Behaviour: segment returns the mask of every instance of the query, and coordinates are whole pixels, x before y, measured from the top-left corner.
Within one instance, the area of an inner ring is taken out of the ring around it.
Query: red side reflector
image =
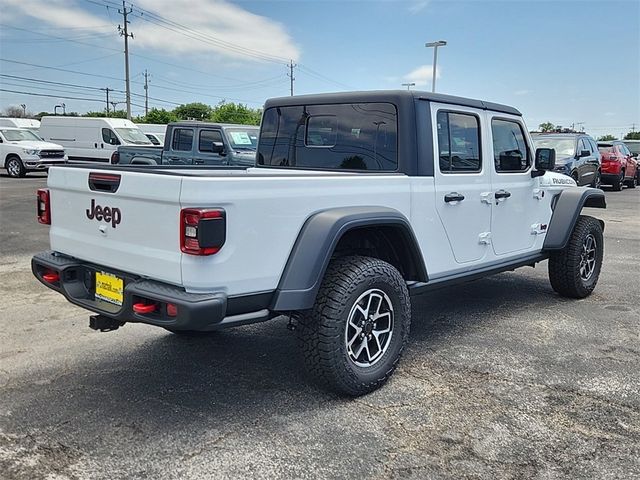
[[[44,280],[49,283],[55,283],[59,281],[59,276],[57,273],[53,272],[49,272],[42,275],[43,280]]]
[[[176,317],[178,313],[177,305],[169,303],[166,308],[167,308],[167,315],[172,317]]]
[[[37,218],[39,223],[49,225],[51,224],[50,197],[50,191],[47,189],[38,189],[37,192]]]
[[[132,308],[134,312],[141,314],[146,314],[154,312],[156,309],[156,304],[153,304],[135,303]]]

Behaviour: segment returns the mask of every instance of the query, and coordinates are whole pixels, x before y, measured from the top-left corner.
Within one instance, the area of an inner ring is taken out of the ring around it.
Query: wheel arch
[[[568,188],[561,191],[558,195],[553,205],[555,205],[549,225],[543,247],[544,251],[562,250],[567,244],[571,234],[584,207],[597,208],[606,208],[606,202],[603,190],[592,188]],[[598,220],[601,225],[604,231],[604,221]]]
[[[291,251],[270,308],[274,311],[285,311],[304,310],[312,307],[329,262],[335,254],[363,254],[380,258],[392,264],[402,273],[406,280],[426,282],[428,278],[426,267],[416,239],[408,219],[397,210],[385,207],[342,207],[322,211],[310,216],[305,222]]]

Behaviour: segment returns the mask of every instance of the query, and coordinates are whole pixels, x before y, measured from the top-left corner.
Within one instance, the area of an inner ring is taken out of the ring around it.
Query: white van
[[[113,118],[46,116],[41,119],[40,136],[45,140],[60,144],[64,147],[70,162],[79,162],[83,161],[111,163],[112,154],[117,150],[118,145],[144,145],[151,146],[152,143],[133,122],[125,119]]]
[[[136,124],[140,129],[154,145],[159,146],[163,146],[165,138],[167,126],[166,124]]]
[[[35,119],[21,118],[0,118],[0,127],[6,127],[27,129],[32,131],[37,134],[40,127],[41,122]]]

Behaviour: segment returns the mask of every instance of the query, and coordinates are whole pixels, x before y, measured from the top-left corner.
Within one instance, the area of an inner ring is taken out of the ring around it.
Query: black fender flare
[[[301,229],[290,254],[272,301],[271,311],[290,311],[303,310],[312,308],[327,267],[338,243],[345,233],[353,229],[363,227],[388,226],[397,227],[402,233],[403,241],[411,250],[412,260],[418,273],[417,280],[427,282],[428,276],[422,254],[409,221],[401,212],[391,208],[375,206],[363,206],[359,207],[342,207],[325,210],[314,214],[307,219]]]
[[[604,192],[599,189],[583,187],[563,189],[555,200],[555,204],[543,246],[543,251],[551,251],[564,249],[569,241],[570,236],[581,213],[583,207],[606,208],[606,204]],[[604,222],[600,220],[601,224],[604,230]]]

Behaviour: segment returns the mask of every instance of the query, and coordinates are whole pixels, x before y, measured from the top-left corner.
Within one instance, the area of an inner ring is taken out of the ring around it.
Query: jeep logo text
[[[116,227],[121,221],[121,211],[119,208],[103,207],[95,204],[95,199],[92,199],[90,209],[86,209],[86,215],[88,219],[93,220],[94,218],[98,221],[104,221],[111,224],[112,228],[116,228]]]

